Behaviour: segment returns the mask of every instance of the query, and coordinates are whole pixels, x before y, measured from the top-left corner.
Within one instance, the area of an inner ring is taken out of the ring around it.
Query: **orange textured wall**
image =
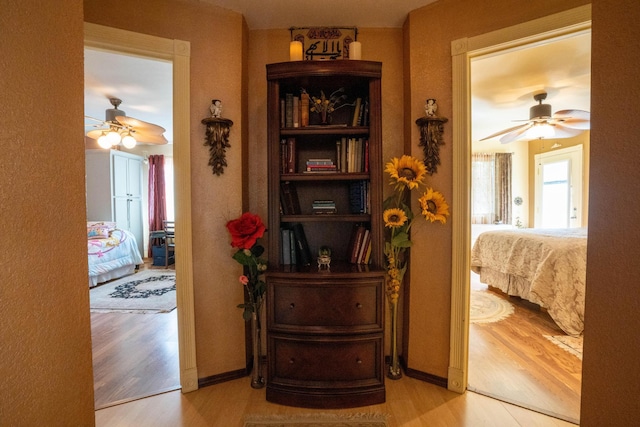
[[[49,425],[55,422],[79,426],[93,425],[94,413],[88,285],[84,178],[82,28],[82,3],[78,0],[61,0],[57,2],[3,2],[0,18],[2,37],[2,58],[0,62],[0,120],[2,124],[0,166],[0,227],[2,231],[0,303],[0,424],[4,426]]]
[[[243,70],[245,42],[243,37],[244,21],[240,14],[204,3],[169,0],[144,0],[133,2],[122,0],[112,0],[107,8],[101,0],[85,0],[85,21],[160,37],[189,41],[191,47],[190,70],[191,155],[193,254],[193,280],[194,288],[198,377],[203,378],[244,368],[244,324],[241,311],[236,307],[244,298],[238,279],[242,268],[231,259],[230,240],[225,225],[228,220],[238,217],[242,212],[243,151],[242,136],[246,131],[243,119],[243,90]],[[208,148],[204,146],[205,128],[201,120],[210,115],[209,106],[213,98],[223,100],[223,116],[234,121],[229,140],[231,146],[226,153],[227,166],[221,176],[215,176],[208,165],[209,155]],[[127,19],[123,19],[122,10],[126,10]]]
[[[423,158],[422,149],[418,147],[419,129],[412,122],[424,114],[423,107],[426,98],[436,98],[439,106],[438,115],[451,118],[452,112],[452,73],[451,42],[462,37],[471,37],[538,18],[589,3],[584,0],[522,2],[518,0],[494,0],[488,8],[485,3],[472,0],[441,0],[412,12],[405,25],[409,46],[408,95],[411,99],[406,100],[405,120],[410,121],[411,134],[406,136],[410,139],[411,153],[418,158]],[[408,351],[408,366],[413,369],[441,377],[447,378],[449,355],[451,266],[451,228],[450,221],[444,226],[419,222],[413,228],[414,244],[411,255],[412,261],[410,271],[411,288]],[[444,126],[444,144],[440,149],[441,165],[438,172],[428,179],[427,183],[443,193],[449,201],[452,196],[452,128],[449,124]],[[456,215],[456,206],[451,205],[452,215]]]
[[[581,419],[581,426],[628,426],[637,424],[640,417],[640,364],[637,360],[640,349],[640,288],[637,281],[640,276],[640,248],[639,244],[640,200],[635,196],[640,180],[638,164],[640,149],[638,133],[640,118],[635,114],[619,113],[640,111],[637,71],[640,62],[640,26],[640,8],[635,0],[615,1],[594,1],[592,11],[592,74],[590,201],[586,304]]]

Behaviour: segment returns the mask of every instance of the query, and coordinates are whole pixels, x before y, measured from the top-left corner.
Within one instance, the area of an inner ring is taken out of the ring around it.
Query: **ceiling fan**
[[[530,119],[520,121],[526,121],[527,123],[503,130],[481,139],[482,141],[503,135],[500,139],[500,143],[509,143],[518,140],[528,140],[548,138],[567,138],[575,136],[590,128],[590,114],[588,111],[572,109],[558,111],[552,115],[551,112],[551,105],[541,103],[547,98],[547,93],[543,91],[535,93],[533,99],[539,103],[530,108]]]
[[[125,112],[118,109],[119,105],[123,102],[119,99],[112,96],[109,100],[113,107],[105,111],[105,121],[88,116],[86,118],[97,122],[97,124],[87,125],[99,128],[86,133],[88,137],[97,140],[99,145],[103,148],[109,148],[117,145],[121,143],[125,148],[132,148],[138,143],[161,145],[169,143],[163,134],[165,130],[163,127],[127,116]]]

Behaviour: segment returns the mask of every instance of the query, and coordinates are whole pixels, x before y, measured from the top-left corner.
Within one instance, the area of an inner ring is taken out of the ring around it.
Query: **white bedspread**
[[[485,232],[479,235],[472,249],[471,269],[480,275],[481,282],[491,285],[510,295],[518,296],[537,304],[546,309],[558,326],[569,335],[578,336],[584,331],[584,300],[585,292],[587,228],[576,229],[523,229]]]
[[[138,250],[137,243],[133,234],[125,230],[116,229],[110,232],[110,237],[101,239],[92,239],[88,240],[89,285],[94,286],[99,283],[129,274],[135,270],[135,266],[144,263]]]

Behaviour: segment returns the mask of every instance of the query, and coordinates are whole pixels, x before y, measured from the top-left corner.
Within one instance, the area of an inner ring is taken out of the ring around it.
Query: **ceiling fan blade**
[[[557,124],[567,127],[584,130],[590,129],[590,113],[586,111],[582,110],[564,110],[556,112],[553,116],[552,121]]]
[[[522,124],[514,127],[503,130],[486,137],[479,140],[482,141],[486,140],[511,132],[516,131],[522,128],[527,128],[531,126],[531,123],[525,123],[527,124]]]
[[[131,133],[138,143],[144,143],[148,144],[161,145],[168,144],[168,140],[162,134],[148,133],[147,132],[134,129]]]
[[[583,130],[570,127],[566,127],[560,124],[553,125],[554,135],[547,139],[564,138],[569,138],[581,134]]]
[[[98,130],[94,130],[87,132],[86,136],[90,137],[88,138],[96,139],[96,140],[105,132],[109,130],[110,129],[96,129]]]
[[[529,123],[516,129],[500,138],[500,142],[503,144],[509,143],[515,141],[522,135],[526,133],[534,124],[533,123]]]
[[[124,126],[129,127],[136,129],[143,130],[148,133],[161,134],[167,130],[162,127],[151,123],[149,123],[141,120],[126,116],[116,116],[117,121]]]

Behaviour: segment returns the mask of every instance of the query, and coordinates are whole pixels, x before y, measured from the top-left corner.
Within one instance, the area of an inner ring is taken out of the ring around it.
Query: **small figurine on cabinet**
[[[425,110],[426,116],[431,117],[435,116],[438,107],[436,103],[436,100],[432,98],[426,100],[425,105]]]
[[[318,251],[318,256],[317,260],[318,264],[318,270],[327,269],[325,270],[330,270],[331,254],[331,249],[327,246],[321,246]]]
[[[217,118],[221,118],[222,108],[221,100],[217,99],[213,99],[211,105],[210,104],[211,117]]]

